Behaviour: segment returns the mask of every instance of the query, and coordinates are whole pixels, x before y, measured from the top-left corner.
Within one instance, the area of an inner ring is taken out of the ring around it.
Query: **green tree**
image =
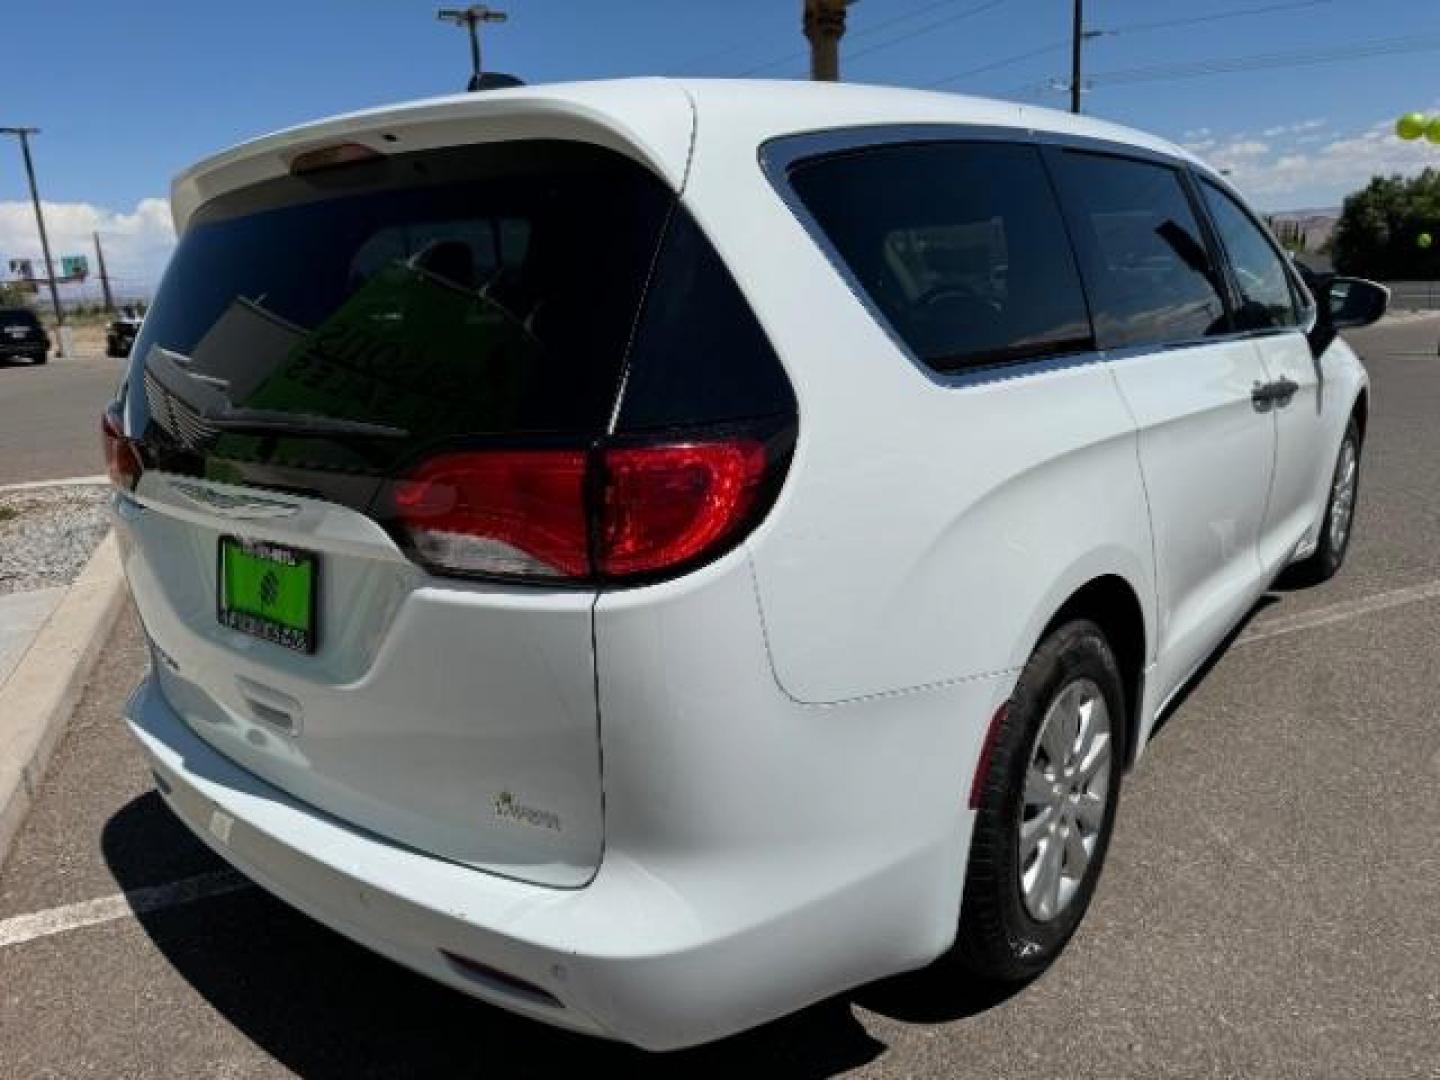
[[[1440,171],[1429,168],[1409,180],[1399,176],[1375,176],[1364,189],[1346,198],[1332,241],[1334,264],[1340,273],[1386,280],[1440,279],[1440,248],[1422,248],[1418,238],[1427,232],[1440,241]]]

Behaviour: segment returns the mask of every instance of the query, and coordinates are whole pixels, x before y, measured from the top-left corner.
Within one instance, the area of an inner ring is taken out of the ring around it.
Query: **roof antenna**
[[[471,57],[472,73],[466,89],[471,92],[523,85],[523,81],[513,75],[497,72],[485,73],[482,69],[479,27],[482,23],[505,23],[508,19],[508,14],[483,4],[474,4],[468,7],[440,9],[437,13],[438,20],[465,27],[468,31]]]

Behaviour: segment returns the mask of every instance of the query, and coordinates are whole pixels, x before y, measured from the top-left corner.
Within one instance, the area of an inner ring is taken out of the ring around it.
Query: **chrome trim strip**
[[[242,495],[215,488],[201,482],[172,479],[166,479],[170,489],[190,502],[218,516],[230,519],[244,520],[273,519],[293,516],[301,510],[298,504],[248,495]]]

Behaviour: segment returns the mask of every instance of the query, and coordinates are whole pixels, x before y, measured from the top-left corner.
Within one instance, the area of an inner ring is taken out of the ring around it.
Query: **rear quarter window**
[[[618,430],[626,432],[795,415],[795,396],[777,354],[722,259],[684,205],[677,205],[651,279],[630,360]]]
[[[886,146],[800,163],[790,173],[791,186],[854,281],[900,339],[928,368],[944,373],[1026,359],[1080,352],[1094,347],[1080,276],[1038,148],[1018,144],[957,142]]]

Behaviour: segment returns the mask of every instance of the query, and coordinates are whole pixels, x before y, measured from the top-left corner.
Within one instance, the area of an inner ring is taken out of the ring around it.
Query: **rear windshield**
[[[653,175],[619,154],[580,144],[536,140],[405,155],[257,186],[204,207],[178,247],[133,354],[130,424],[153,446],[190,450],[209,460],[386,473],[406,458],[452,438],[601,431],[613,409],[624,357],[673,194]]]
[[[38,318],[33,311],[23,308],[0,308],[0,325],[11,325],[22,324],[29,327],[39,326]]]

